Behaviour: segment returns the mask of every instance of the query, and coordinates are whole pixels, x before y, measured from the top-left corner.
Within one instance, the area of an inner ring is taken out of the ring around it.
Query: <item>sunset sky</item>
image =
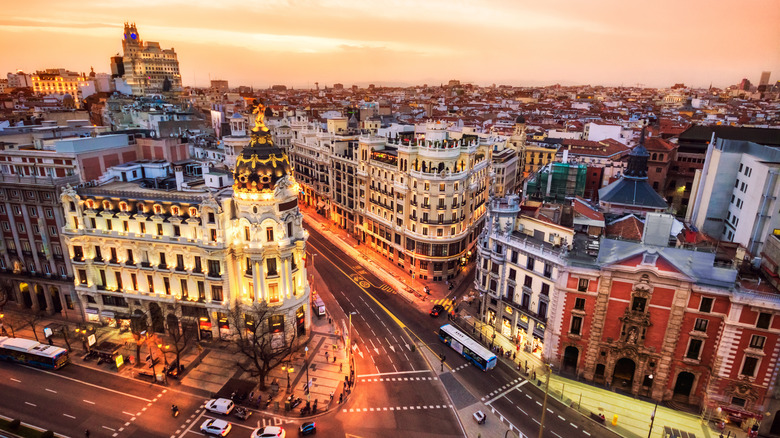
[[[110,72],[109,57],[121,52],[122,22],[135,21],[143,40],[160,42],[162,47],[177,50],[184,85],[207,86],[209,79],[229,79],[230,86],[249,85],[263,88],[276,84],[299,87],[330,86],[334,83],[391,85],[438,84],[454,79],[483,85],[498,84],[522,85],[583,84],[669,86],[679,81],[691,86],[728,86],[746,77],[756,84],[762,71],[772,71],[771,83],[780,79],[780,0],[663,0],[645,1],[623,0],[351,0],[318,1],[296,0],[156,0],[108,1],[70,0],[66,1],[20,1],[4,3],[0,25],[0,73],[60,67],[75,71]]]

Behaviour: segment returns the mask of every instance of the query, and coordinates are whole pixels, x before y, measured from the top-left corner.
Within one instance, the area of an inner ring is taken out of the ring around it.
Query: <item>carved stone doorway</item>
[[[562,371],[567,373],[571,373],[576,375],[579,351],[575,346],[569,346],[565,348],[563,359],[562,367]]]
[[[677,377],[674,389],[674,399],[687,403],[695,380],[695,376],[689,372],[680,372]]]
[[[622,358],[616,362],[613,373],[612,380],[612,386],[626,391],[631,392],[636,368],[636,365],[634,361],[628,358]]]

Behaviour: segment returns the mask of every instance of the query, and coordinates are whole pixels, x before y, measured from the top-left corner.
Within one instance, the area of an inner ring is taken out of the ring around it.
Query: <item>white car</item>
[[[275,426],[265,426],[267,427],[255,429],[252,433],[250,438],[285,438],[286,432],[282,428]]]
[[[226,436],[230,431],[232,427],[231,423],[224,420],[214,419],[208,419],[201,425],[200,430],[206,434],[209,435]]]
[[[230,399],[222,398],[217,399],[212,399],[205,403],[205,409],[211,412],[225,415],[229,415],[234,408],[234,403]]]

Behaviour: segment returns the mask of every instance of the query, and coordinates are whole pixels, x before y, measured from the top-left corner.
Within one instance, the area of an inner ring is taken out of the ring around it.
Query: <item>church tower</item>
[[[303,216],[297,205],[299,187],[292,177],[292,169],[286,152],[274,144],[272,136],[264,122],[265,106],[260,102],[254,112],[256,119],[255,126],[251,132],[251,140],[238,157],[235,166],[232,202],[235,213],[230,228],[233,232],[232,244],[228,252],[229,266],[240,287],[237,294],[246,308],[259,306],[267,309],[272,315],[269,319],[269,331],[280,339],[283,332],[285,341],[306,335],[310,326],[309,294],[310,288],[307,279],[305,261],[305,249],[307,234],[302,225]]]

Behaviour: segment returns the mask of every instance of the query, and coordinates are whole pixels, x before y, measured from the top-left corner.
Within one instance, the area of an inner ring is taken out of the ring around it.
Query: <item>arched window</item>
[[[89,209],[94,209],[95,205],[95,203],[92,199],[88,199],[90,200],[87,200],[87,205]]]
[[[189,210],[189,215],[192,217],[196,217],[198,216],[198,212],[197,208],[193,207],[190,207]]]
[[[171,214],[175,216],[179,216],[180,211],[179,207],[175,206],[171,207]]]
[[[142,203],[138,203],[136,207],[137,211],[145,213],[146,212],[146,208],[144,204]]]
[[[126,202],[120,202],[119,206],[121,211],[125,212],[128,211],[128,206]]]
[[[161,205],[154,205],[154,213],[157,214],[161,214],[163,210]]]
[[[111,208],[111,203],[109,201],[105,200],[102,203],[104,211],[105,210],[110,210]]]

